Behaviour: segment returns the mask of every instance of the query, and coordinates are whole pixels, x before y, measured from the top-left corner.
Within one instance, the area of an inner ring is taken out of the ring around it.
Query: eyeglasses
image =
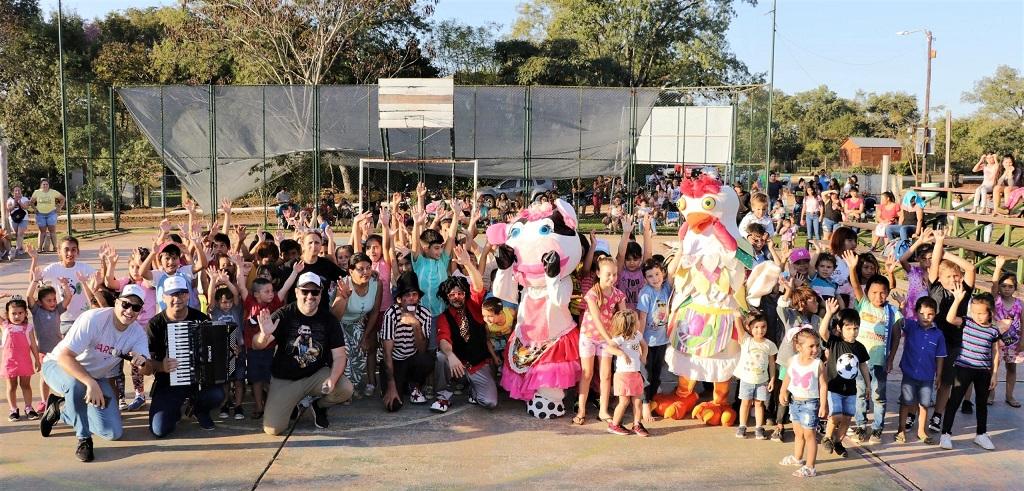
[[[320,296],[321,291],[320,290],[312,289],[299,289],[298,291],[302,294],[306,296],[311,296],[316,297]]]
[[[130,309],[134,312],[139,312],[143,309],[143,305],[134,303],[127,301],[122,300],[120,304],[122,309],[126,310]]]

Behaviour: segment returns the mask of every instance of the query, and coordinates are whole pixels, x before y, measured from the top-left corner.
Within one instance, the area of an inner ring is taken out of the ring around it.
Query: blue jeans
[[[54,392],[63,394],[65,400],[61,414],[62,421],[74,427],[77,438],[89,438],[94,434],[109,440],[117,440],[123,435],[123,429],[121,415],[115,400],[114,390],[107,379],[96,379],[107,402],[106,407],[102,409],[86,403],[85,398],[87,389],[85,385],[70,375],[55,361],[45,361],[42,366],[42,374],[47,384]]]
[[[917,227],[914,225],[909,225],[891,224],[886,227],[886,235],[887,239],[891,240],[897,237],[903,240],[908,240],[913,233],[915,232]]]
[[[150,430],[155,437],[165,437],[174,431],[177,423],[181,418],[181,408],[186,398],[191,398],[197,418],[211,420],[209,413],[220,406],[224,398],[223,385],[218,385],[198,391],[194,386],[173,386],[158,384],[153,385],[149,414],[149,424]]]
[[[870,386],[874,420],[873,419],[872,430],[882,430],[884,425],[887,375],[884,365],[879,366],[869,365],[869,370],[871,378],[871,382]],[[862,377],[858,371],[857,380],[857,404],[855,418],[855,424],[858,426],[867,426],[867,388]]]
[[[808,240],[821,240],[821,225],[818,213],[814,213],[808,212],[806,215],[806,222],[807,236]]]

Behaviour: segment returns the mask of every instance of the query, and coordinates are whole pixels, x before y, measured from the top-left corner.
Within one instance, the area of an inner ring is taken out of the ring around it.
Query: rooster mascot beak
[[[688,227],[696,233],[700,234],[709,225],[716,219],[713,215],[701,212],[692,212],[686,215],[686,220]]]

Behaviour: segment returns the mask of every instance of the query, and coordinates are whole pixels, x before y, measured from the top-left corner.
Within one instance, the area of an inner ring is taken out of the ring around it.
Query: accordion
[[[178,361],[177,369],[170,373],[170,386],[181,386],[197,384],[201,387],[209,387],[226,382],[229,374],[229,335],[235,326],[227,323],[206,321],[168,322],[167,331],[167,356]]]

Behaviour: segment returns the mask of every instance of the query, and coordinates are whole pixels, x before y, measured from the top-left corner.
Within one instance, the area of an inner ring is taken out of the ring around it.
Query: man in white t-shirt
[[[47,401],[47,407],[40,421],[41,436],[47,437],[58,419],[74,427],[79,441],[76,455],[83,463],[94,459],[92,434],[111,440],[118,440],[123,432],[121,416],[117,405],[110,402],[116,397],[108,379],[121,369],[121,360],[130,358],[132,364],[141,368],[146,376],[146,360],[149,356],[148,337],[136,320],[144,302],[145,292],[137,285],[127,285],[112,308],[91,309],[79,316],[63,340],[44,358],[42,372],[44,379],[54,392]]]
[[[61,316],[61,332],[65,334],[79,316],[91,308],[84,292],[84,288],[79,278],[88,278],[95,274],[96,270],[86,263],[77,261],[79,254],[79,243],[77,239],[67,235],[61,240],[59,248],[59,261],[46,266],[42,272],[42,278],[53,285],[59,285],[62,278],[66,278],[73,294],[71,302],[66,310]],[[37,258],[36,253],[30,252],[32,259],[31,269],[34,269]],[[58,289],[58,302],[63,302],[62,290]]]

